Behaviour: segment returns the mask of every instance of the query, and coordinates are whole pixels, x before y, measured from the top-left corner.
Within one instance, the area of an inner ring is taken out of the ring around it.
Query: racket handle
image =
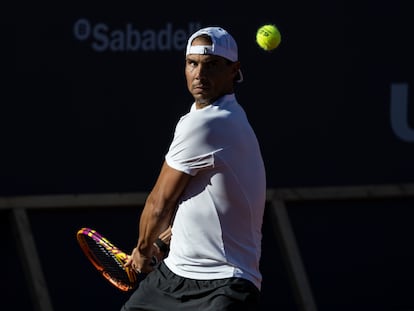
[[[156,256],[153,256],[151,262],[151,266],[154,266],[158,264],[158,260]]]

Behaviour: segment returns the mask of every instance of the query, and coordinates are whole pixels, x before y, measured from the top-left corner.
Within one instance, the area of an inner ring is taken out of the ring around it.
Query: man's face
[[[188,89],[193,96],[197,104],[205,105],[210,104],[223,95],[233,92],[233,81],[235,76],[238,72],[238,63],[232,63],[222,57],[213,55],[188,54],[186,58],[185,74],[187,82]],[[210,45],[211,43],[205,38],[199,37],[193,41],[192,45]]]

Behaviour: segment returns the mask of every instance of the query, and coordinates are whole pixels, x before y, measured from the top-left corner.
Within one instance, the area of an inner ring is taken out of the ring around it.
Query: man
[[[132,253],[128,265],[141,272],[149,273],[121,310],[166,310],[170,311],[203,310],[258,310],[262,276],[259,270],[261,251],[261,231],[266,189],[265,170],[258,141],[242,107],[238,103],[234,93],[234,83],[242,81],[236,41],[228,32],[219,27],[207,27],[196,32],[189,38],[186,50],[185,74],[188,89],[195,99],[190,111],[180,119],[176,127],[173,139],[157,180],[146,201],[139,223],[139,236],[137,246]],[[151,266],[151,258],[159,255],[159,249],[153,243],[160,240],[167,241],[170,233],[171,238],[168,256],[156,267]]]

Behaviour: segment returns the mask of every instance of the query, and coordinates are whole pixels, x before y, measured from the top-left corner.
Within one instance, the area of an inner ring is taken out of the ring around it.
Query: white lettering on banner
[[[132,23],[126,23],[124,28],[112,29],[105,23],[99,23],[92,25],[88,19],[81,18],[74,23],[73,30],[74,37],[80,41],[90,41],[90,45],[92,49],[98,52],[111,51],[115,52],[138,51],[142,51],[146,52],[153,51],[183,51],[185,47],[187,38],[196,31],[201,28],[201,24],[197,22],[193,22],[189,23],[187,29],[180,28],[174,29],[173,24],[168,22],[162,29],[148,29],[140,30],[136,29]]]
[[[392,83],[391,86],[391,95],[390,112],[391,126],[393,131],[397,137],[404,141],[409,142],[414,142],[414,129],[409,126],[408,119],[408,83]]]

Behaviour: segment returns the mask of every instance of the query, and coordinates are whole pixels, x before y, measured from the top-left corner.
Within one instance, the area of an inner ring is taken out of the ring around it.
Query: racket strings
[[[133,270],[128,267],[124,267],[124,265],[128,259],[128,255],[124,252],[115,246],[109,241],[94,230],[87,228],[83,228],[77,232],[77,239],[84,253],[90,261],[100,273],[102,276],[119,289],[123,291],[128,291],[136,287],[138,283],[145,278],[145,274],[138,274]]]
[[[86,242],[91,250],[98,264],[103,270],[106,276],[119,283],[128,284],[130,283],[130,281],[123,265],[124,263],[118,258],[116,256],[113,251],[108,249],[103,245],[97,241],[91,239],[87,239]]]

